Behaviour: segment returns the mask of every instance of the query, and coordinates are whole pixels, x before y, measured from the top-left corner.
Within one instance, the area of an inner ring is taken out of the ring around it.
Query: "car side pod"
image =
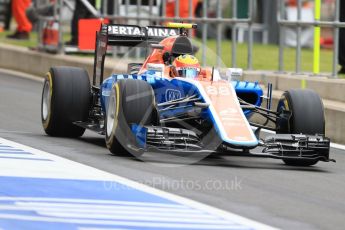
[[[330,139],[321,135],[314,135],[292,134],[277,134],[273,136],[269,136],[263,141],[259,144],[265,148],[262,151],[263,155],[271,158],[282,159],[305,160],[316,160],[328,162],[335,162],[335,160],[329,158],[330,146]]]

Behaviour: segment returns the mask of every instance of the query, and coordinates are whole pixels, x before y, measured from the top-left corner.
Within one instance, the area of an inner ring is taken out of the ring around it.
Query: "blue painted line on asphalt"
[[[9,155],[16,154],[31,155],[34,155],[32,153],[24,151],[8,151],[4,152],[0,151],[0,155],[4,155],[9,154]]]
[[[23,151],[23,150],[16,148],[0,148],[0,151]]]
[[[25,229],[62,229],[69,230],[93,228],[98,229],[153,229],[157,230],[168,229],[241,229],[246,230],[251,228],[193,208],[127,186],[113,181],[81,180],[53,179],[10,177],[0,177],[0,225],[0,229],[20,230]],[[128,214],[121,216],[121,210]]]
[[[32,158],[18,157],[4,156],[0,156],[0,158],[7,159],[22,160],[38,161],[53,161],[53,160],[42,158]]]
[[[33,153],[17,148],[11,146],[5,145],[1,145],[0,143],[0,158],[7,159],[14,159],[14,160],[18,159],[22,160],[39,161],[53,161],[49,159],[39,158],[33,158],[23,157],[20,155],[34,155]]]
[[[270,227],[233,214],[229,213],[183,198],[157,190],[136,182],[83,165],[25,146],[0,138],[0,142],[12,145],[12,149],[18,149],[32,154],[33,158],[18,156],[12,158],[10,151],[6,153],[11,156],[0,156],[0,226],[0,230],[23,230],[27,229],[44,230],[101,230],[138,229],[143,230],[208,229],[236,229],[240,230],[255,229],[266,229]],[[3,159],[12,159],[7,167],[7,161],[1,161]],[[53,161],[47,165],[45,161]],[[12,168],[14,174],[9,174]],[[29,160],[23,164],[22,160]]]
[[[4,145],[0,145],[0,154],[18,154],[33,155],[33,154],[27,151],[17,148],[15,148],[11,146]]]
[[[0,151],[22,151],[24,150],[13,148],[0,148]]]
[[[127,186],[111,181],[85,180],[56,179],[46,178],[34,178],[12,177],[8,177],[0,176],[0,182],[1,186],[0,191],[0,195],[3,196],[3,191],[15,197],[30,197],[32,196],[52,198],[57,197],[57,193],[59,198],[92,199],[112,199],[116,196],[116,200],[128,200],[128,197],[131,197],[131,201],[142,201],[164,203],[170,204],[175,203],[168,200],[146,193],[142,194],[142,192]],[[24,182],[26,189],[22,189],[19,185],[23,185]]]
[[[24,150],[12,148],[0,148],[0,151],[24,151]]]

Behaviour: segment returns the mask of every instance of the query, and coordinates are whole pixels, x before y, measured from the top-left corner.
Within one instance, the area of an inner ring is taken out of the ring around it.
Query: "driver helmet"
[[[172,77],[196,78],[199,75],[200,71],[200,65],[198,59],[192,55],[186,54],[177,57],[173,62],[171,68],[171,73]]]

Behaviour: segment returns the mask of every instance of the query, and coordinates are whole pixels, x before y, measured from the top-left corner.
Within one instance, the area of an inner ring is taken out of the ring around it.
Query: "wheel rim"
[[[116,109],[115,111],[116,106],[116,102],[115,95],[116,94],[112,93],[109,99],[107,115],[107,121],[106,130],[107,136],[111,136],[113,129],[115,118]]]
[[[45,122],[48,118],[50,109],[50,102],[51,92],[50,81],[46,79],[43,91],[42,111],[42,117]]]

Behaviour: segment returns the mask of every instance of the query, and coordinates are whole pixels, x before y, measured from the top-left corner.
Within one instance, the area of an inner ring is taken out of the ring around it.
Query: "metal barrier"
[[[181,1],[189,1],[189,6],[193,5],[192,4],[193,0],[176,0],[175,11],[175,17],[166,17],[166,11],[167,1],[165,0],[162,1],[162,16],[142,16],[140,10],[142,0],[137,0],[137,10],[138,8],[137,16],[127,16],[128,10],[129,0],[125,0],[126,11],[126,15],[120,15],[118,11],[115,10],[119,8],[118,5],[120,1],[116,1],[114,15],[108,15],[106,14],[103,16],[112,20],[129,20],[134,19],[138,21],[140,20],[149,21],[147,22],[154,21],[162,22],[171,21],[179,22],[182,20],[185,22],[192,22],[202,24],[202,45],[201,49],[202,55],[202,65],[207,65],[206,60],[207,53],[206,55],[207,32],[209,24],[216,24],[217,30],[217,38],[216,36],[217,44],[216,50],[217,60],[217,65],[220,65],[221,61],[221,57],[222,49],[221,50],[222,36],[221,29],[224,24],[230,24],[232,27],[232,66],[236,68],[236,42],[237,38],[236,27],[239,23],[249,25],[249,46],[247,47],[252,47],[253,42],[252,37],[252,19],[251,17],[253,9],[252,4],[255,1],[250,0],[249,14],[249,18],[245,19],[241,19],[237,18],[237,11],[236,13],[237,5],[237,0],[232,0],[233,13],[232,18],[223,18],[222,15],[221,0],[216,0],[217,7],[216,14],[216,18],[211,18],[207,17],[207,7],[210,0],[203,0],[203,16],[200,18],[193,17],[192,7],[189,7],[189,14],[187,18],[181,18],[179,14],[179,7]],[[252,69],[252,48],[248,48],[248,69]],[[149,0],[150,10],[153,4],[153,0]],[[106,5],[107,0],[105,0],[104,3]]]
[[[334,42],[333,51],[333,57],[332,76],[337,77],[338,56],[339,40],[339,28],[345,28],[345,22],[339,22],[339,12],[340,0],[336,0],[335,15],[334,21],[320,21],[320,0],[315,0],[315,20],[311,22],[306,22],[301,20],[302,0],[297,0],[297,20],[294,21],[283,19],[282,15],[284,15],[285,9],[285,0],[280,0],[279,8],[279,12],[277,15],[277,20],[280,26],[279,59],[279,72],[284,70],[283,66],[284,60],[283,61],[284,43],[284,27],[293,27],[297,29],[297,40],[296,57],[295,72],[300,74],[301,70],[301,43],[300,39],[301,29],[302,26],[313,26],[317,29],[314,32],[314,39],[316,39],[316,43],[314,40],[314,65],[313,70],[314,74],[319,74],[319,68],[317,67],[320,61],[318,53],[319,53],[320,46],[318,38],[319,34],[317,28],[324,27],[333,27],[333,38]]]
[[[236,15],[237,0],[232,1],[233,10],[233,14],[232,18],[223,18],[222,15],[221,0],[216,0],[217,9],[215,18],[211,18],[207,16],[207,7],[210,1],[211,0],[203,0],[203,16],[200,18],[193,17],[193,12],[191,7],[189,9],[189,16],[182,19],[185,22],[193,22],[202,24],[202,45],[201,49],[202,55],[202,64],[207,65],[206,60],[207,52],[206,54],[207,31],[210,24],[216,24],[217,30],[217,47],[216,51],[217,59],[217,65],[220,65],[221,61],[221,55],[222,51],[221,47],[222,37],[221,29],[224,24],[231,25],[232,29],[232,66],[236,67],[236,44],[237,36],[236,29],[238,24],[244,25],[248,25],[249,37],[248,44],[248,69],[252,69],[252,46],[253,42],[252,29],[252,18],[239,19]],[[137,15],[128,15],[128,12],[131,1],[129,0],[114,0],[114,9],[108,9],[108,0],[102,0],[102,14],[98,11],[86,0],[79,0],[96,16],[109,19],[113,21],[123,21],[134,20],[138,23],[143,21],[150,22],[158,22],[162,23],[168,21],[173,21],[180,22],[181,20],[179,16],[179,9],[180,1],[188,1],[186,0],[176,0],[175,13],[175,17],[166,17],[165,13],[167,4],[167,0],[147,0],[150,14],[142,17],[141,9],[145,0],[136,0]],[[67,4],[69,2],[65,0],[57,0],[57,4],[54,4],[54,15],[50,17],[40,17],[38,42],[40,48],[42,43],[41,36],[43,23],[50,21],[55,21],[60,24],[64,21],[59,14],[61,12],[60,7]],[[59,26],[59,44],[57,48],[57,53],[63,53],[62,28],[63,27]],[[162,14],[153,16],[152,13],[154,2],[159,2]],[[252,15],[254,0],[249,0],[250,4],[249,11],[249,15]],[[120,5],[124,5],[125,14],[119,12]],[[193,0],[188,0],[190,5],[191,5]],[[113,11],[113,14],[108,14],[109,11]]]
[[[10,25],[11,11],[11,4],[10,0],[0,0],[0,21],[3,25],[3,28],[7,30],[9,29]]]
[[[238,30],[245,28],[248,32],[247,47],[247,69],[253,69],[253,47],[254,39],[253,30],[255,23],[254,17],[257,0],[248,0],[248,18],[237,18],[237,8],[238,0],[231,0],[232,12],[231,17],[223,17],[222,12],[222,0],[207,0],[203,0],[202,17],[194,17],[192,7],[188,8],[188,17],[182,19],[179,14],[179,6],[182,1],[188,1],[190,6],[192,5],[193,0],[175,0],[175,15],[172,17],[167,17],[166,12],[167,4],[167,0],[114,0],[110,1],[106,0],[102,0],[98,5],[102,5],[101,10],[97,10],[86,0],[81,0],[89,10],[95,16],[109,19],[113,22],[123,23],[131,20],[138,24],[146,22],[148,24],[153,22],[158,23],[163,23],[167,21],[181,22],[179,21],[198,23],[202,27],[201,62],[203,66],[207,65],[207,50],[208,30],[215,25],[216,27],[216,53],[217,57],[216,64],[220,66],[222,53],[222,28],[225,25],[230,27],[232,32],[231,39],[231,60],[232,67],[236,67]],[[321,21],[317,18],[312,22],[305,22],[301,20],[302,0],[297,0],[297,20],[293,21],[284,19],[286,0],[279,0],[279,4],[276,10],[278,14],[276,18],[279,25],[279,66],[277,67],[280,72],[284,72],[284,62],[283,57],[285,44],[284,37],[285,27],[296,28],[297,38],[295,72],[301,73],[301,40],[300,42],[301,29],[303,26],[324,27],[330,27],[334,28],[334,39],[332,76],[337,76],[337,64],[339,27],[345,27],[345,23],[339,23],[339,0],[336,0],[335,21]],[[62,21],[58,8],[64,4],[66,0],[57,0],[58,2],[55,7],[54,16],[49,19],[42,17],[41,20],[49,20],[53,19],[61,23]],[[212,18],[207,16],[208,10],[208,5],[213,1],[216,3],[216,15]],[[59,52],[63,52],[62,34],[62,30],[60,26],[59,31]],[[136,6],[136,11],[134,15],[129,13],[132,6]],[[154,14],[154,7],[160,7],[160,14]],[[143,15],[144,7],[148,14]],[[114,5],[109,9],[109,3]],[[317,69],[313,73],[318,73]],[[321,1],[315,0],[316,3]]]

